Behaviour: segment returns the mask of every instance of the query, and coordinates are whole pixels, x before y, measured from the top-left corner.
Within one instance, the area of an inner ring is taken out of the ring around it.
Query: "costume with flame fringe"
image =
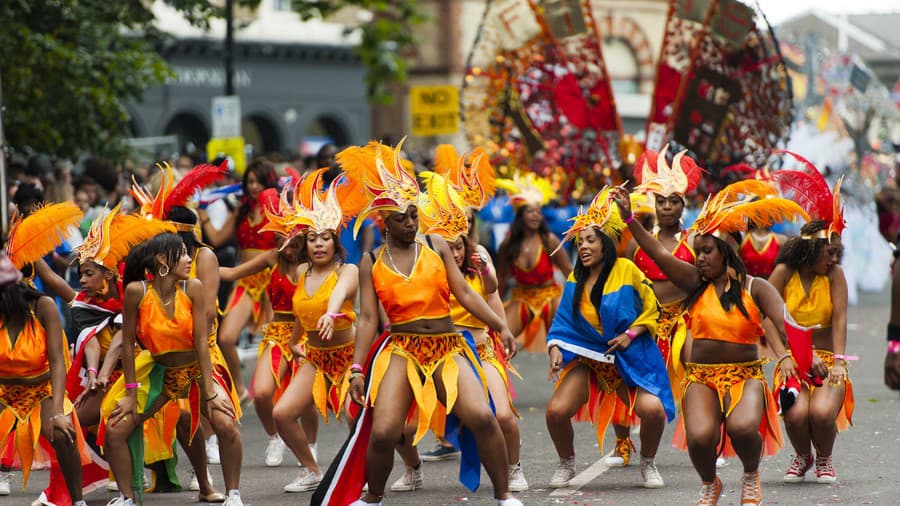
[[[24,325],[14,343],[4,322],[0,322],[0,407],[0,443],[3,447],[3,464],[10,467],[21,466],[23,474],[23,492],[27,483],[33,463],[50,464],[52,481],[46,492],[55,500],[71,503],[55,453],[50,443],[41,437],[41,402],[52,396],[45,329],[32,308],[28,310]],[[63,242],[64,231],[80,223],[82,212],[72,203],[46,204],[27,217],[13,212],[6,252],[15,267],[20,269],[39,260]],[[71,402],[66,397],[63,401],[63,414],[70,415],[76,430],[76,445],[82,465],[87,467],[92,464],[90,451],[85,444],[80,425]],[[65,368],[69,366],[68,345],[63,334],[61,346]],[[35,380],[46,375],[46,380],[31,384],[21,384],[22,378]],[[85,488],[90,488],[91,483],[85,483]]]
[[[806,210],[812,220],[824,221],[824,229],[812,235],[801,235],[801,240],[826,240],[830,242],[835,235],[840,236],[845,226],[840,198],[841,176],[832,190],[816,167],[807,159],[796,153],[783,151],[802,163],[803,170],[780,170],[770,174],[771,179],[775,181],[784,195],[793,200]],[[798,326],[806,329],[831,327],[833,306],[831,296],[831,281],[827,275],[816,275],[807,293],[795,270],[785,285],[782,293],[786,309],[794,319]],[[810,356],[810,350],[822,359],[830,369],[834,362],[833,352],[813,348],[811,332],[794,333],[803,339],[789,339],[792,356]],[[844,361],[848,374],[844,387],[844,395],[836,417],[837,431],[844,431],[852,425],[852,416],[855,404],[852,383],[849,376],[849,364]],[[779,400],[791,390],[793,378],[782,378],[779,367],[775,368],[774,383]],[[811,397],[817,385],[810,379],[808,370],[798,367],[800,385],[793,385],[796,395],[805,384]]]
[[[537,252],[537,257],[533,267],[527,270],[520,268],[513,262],[509,268],[510,274],[517,284],[512,288],[510,298],[505,304],[506,308],[518,304],[518,317],[523,330],[521,332],[522,348],[532,352],[543,352],[545,348],[544,336],[554,316],[553,309],[559,301],[562,290],[554,280],[554,266],[550,254],[542,246]],[[540,208],[551,200],[555,194],[549,181],[532,173],[523,175],[517,174],[511,179],[497,179],[494,184],[508,193],[510,203],[517,212],[525,206]]]
[[[458,394],[459,364],[455,357],[463,358],[481,383],[486,401],[489,397],[484,376],[471,336],[454,332],[445,334],[392,333],[373,358],[366,403],[355,426],[364,430],[361,434],[354,432],[334,462],[342,464],[337,471],[329,470],[319,489],[332,491],[338,482],[350,487],[343,496],[359,496],[363,483],[355,479],[361,472],[366,462],[345,462],[344,454],[357,454],[367,446],[372,411],[379,395],[390,395],[390,392],[378,392],[382,380],[394,356],[406,361],[407,380],[414,396],[407,420],[417,426],[413,444],[418,443],[432,425],[440,411],[434,375],[439,369],[446,393],[444,429],[447,440],[462,451],[460,481],[471,490],[476,490],[480,482],[480,461],[474,435],[461,425],[452,413]],[[409,276],[401,275],[387,265],[383,258],[386,245],[377,256],[373,254],[372,278],[376,295],[383,305],[392,324],[401,325],[424,319],[450,318],[450,290],[445,266],[439,254],[426,244],[416,243],[418,257]],[[371,141],[366,147],[350,147],[338,154],[337,159],[348,173],[350,179],[363,185],[368,200],[357,221],[374,212],[404,212],[419,201],[419,188],[415,176],[400,162],[400,145],[395,148]]]
[[[560,304],[547,336],[547,347],[557,346],[562,354],[562,369],[554,389],[559,387],[573,370],[580,369],[586,372],[588,400],[575,414],[576,421],[588,421],[594,424],[601,453],[605,429],[613,419],[620,386],[626,386],[628,415],[632,415],[638,386],[659,398],[663,405],[668,421],[674,417],[675,408],[664,361],[652,337],[656,331],[659,312],[656,297],[649,282],[630,260],[617,258],[602,289],[602,297],[597,308],[583,292],[580,301],[575,302],[577,281],[574,271],[567,279]],[[581,231],[595,227],[614,241],[625,226],[614,203],[609,197],[610,188],[606,188],[596,195],[588,208],[572,219],[574,223],[565,234],[563,241],[577,237]],[[615,351],[612,356],[606,355],[609,340],[634,326],[644,326],[647,330],[636,337],[627,348]]]
[[[446,178],[433,172],[428,171],[420,173],[428,193],[421,193],[419,201],[419,227],[421,233],[439,235],[452,244],[468,234],[468,220],[463,206],[468,202],[474,207],[478,204],[466,199],[456,191],[456,185]],[[451,292],[450,301],[450,314],[455,325],[472,334],[476,344],[477,353],[483,367],[489,365],[493,367],[503,382],[511,411],[516,417],[520,417],[512,402],[513,395],[510,389],[509,371],[521,378],[521,376],[509,362],[507,358],[498,334],[464,308]],[[480,273],[471,270],[464,273],[467,284],[487,302],[487,295]],[[485,203],[493,192],[477,187],[469,189],[472,196],[478,195]],[[443,421],[443,417],[437,416],[438,425],[431,428],[439,438],[443,435],[443,427],[438,424]],[[474,184],[479,184],[480,177],[472,180]]]
[[[757,180],[745,180],[726,186],[716,195],[708,198],[691,230],[700,235],[710,235],[723,239],[733,232],[745,232],[751,223],[758,227],[767,227],[787,219],[808,218],[806,212],[794,202],[777,196],[777,190],[769,183]],[[746,380],[759,380],[764,389],[764,405],[759,430],[762,438],[764,455],[774,455],[783,445],[782,433],[778,423],[776,405],[762,371],[765,359],[739,363],[686,363],[682,389],[684,394],[692,384],[702,385],[716,392],[726,421],[741,400]],[[761,326],[762,314],[748,291],[753,279],[739,276],[730,270],[726,291],[732,282],[739,283],[742,288],[742,301],[750,317],[745,317],[735,305],[727,311],[722,307],[712,283],[688,311],[688,327],[695,340],[700,339],[754,345],[764,333]],[[673,445],[682,449],[688,448],[682,419],[675,432]],[[723,423],[722,454],[727,457],[736,455]],[[720,322],[728,326],[719,330],[705,328],[711,326],[709,322]],[[730,405],[725,407],[725,397],[730,397]]]

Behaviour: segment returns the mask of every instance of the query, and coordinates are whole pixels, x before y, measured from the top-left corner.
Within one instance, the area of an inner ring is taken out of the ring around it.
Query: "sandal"
[[[223,494],[219,492],[212,492],[206,495],[201,493],[198,497],[198,502],[209,503],[223,503],[226,501],[227,497]]]

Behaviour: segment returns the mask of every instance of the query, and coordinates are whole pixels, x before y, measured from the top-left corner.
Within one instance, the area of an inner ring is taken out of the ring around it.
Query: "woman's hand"
[[[619,213],[622,220],[628,220],[632,215],[630,196],[625,190],[620,187],[614,187],[610,192],[610,197],[615,202],[619,209]]]
[[[487,259],[483,255],[482,251],[476,251],[472,253],[470,258],[472,267],[477,273],[481,274],[485,271],[487,264]]]
[[[134,395],[127,394],[118,401],[116,406],[112,411],[109,418],[109,425],[116,425],[120,422],[131,420],[135,420],[137,416],[136,409],[137,402]]]
[[[559,380],[559,375],[562,368],[562,354],[558,346],[552,346],[549,351],[550,367],[548,378],[549,381],[555,383]]]
[[[614,352],[614,351],[627,349],[631,345],[632,339],[625,333],[621,333],[611,340],[606,343],[611,346],[605,353],[608,355]]]
[[[214,411],[221,411],[231,418],[235,418],[235,413],[234,408],[228,398],[223,394],[216,392],[211,399],[207,401],[207,411],[210,415]]]
[[[362,407],[364,404],[364,377],[360,374],[354,374],[350,376],[349,385],[349,390],[350,398],[356,403]]]
[[[827,365],[819,356],[814,354],[812,359],[811,370],[812,374],[819,378],[826,378],[829,374],[829,370]]]
[[[780,367],[781,374],[783,378],[794,377],[800,379],[797,373],[796,368],[796,364],[792,356],[788,356],[782,359],[778,365],[779,369]]]
[[[319,336],[322,340],[326,341],[330,340],[333,336],[334,328],[334,323],[335,319],[328,313],[321,316],[317,323],[317,328]]]
[[[846,369],[844,365],[835,363],[828,373],[827,376],[827,381],[829,385],[837,387],[842,385],[848,378],[848,374]]]
[[[50,442],[53,443],[57,430],[65,436],[66,440],[69,444],[73,444],[76,440],[76,434],[74,426],[71,421],[69,416],[65,415],[58,415],[51,417],[50,423],[51,427],[50,434]]]
[[[500,338],[507,360],[512,359],[517,353],[517,344],[515,338],[512,334],[510,330],[507,328],[500,334]]]
[[[80,393],[74,401],[73,404],[76,410],[80,408],[82,404],[86,401],[88,397],[92,395],[96,391],[92,388],[86,388]]]

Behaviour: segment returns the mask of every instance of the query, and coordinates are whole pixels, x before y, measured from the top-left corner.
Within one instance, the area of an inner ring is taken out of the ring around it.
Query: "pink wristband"
[[[334,320],[338,319],[337,318],[345,316],[346,315],[342,312],[335,313],[329,312],[328,312],[325,314]]]
[[[889,341],[887,345],[887,350],[889,353],[896,354],[900,354],[900,341]]]
[[[141,384],[137,382],[135,383],[126,383],[125,386],[126,389],[136,389],[140,387],[142,385]]]
[[[859,356],[853,355],[835,354],[834,353],[833,358],[848,361],[854,361],[859,360]]]
[[[349,369],[351,371],[357,371],[361,372],[363,371],[363,367],[359,364],[357,363],[355,363],[351,365]]]
[[[87,368],[87,372],[92,372],[96,375],[98,374],[98,370],[95,368]]]
[[[622,221],[626,224],[630,224],[635,218],[634,213],[627,218]]]
[[[638,334],[633,330],[629,328],[629,329],[626,330],[625,333],[629,338],[629,339],[633,341],[636,338]]]

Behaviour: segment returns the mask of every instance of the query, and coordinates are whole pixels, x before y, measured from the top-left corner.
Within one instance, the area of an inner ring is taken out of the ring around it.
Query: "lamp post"
[[[234,13],[234,0],[226,0],[225,9],[226,32],[224,53],[225,75],[225,84],[224,95],[234,95],[233,71],[234,61],[234,37],[233,33]]]

